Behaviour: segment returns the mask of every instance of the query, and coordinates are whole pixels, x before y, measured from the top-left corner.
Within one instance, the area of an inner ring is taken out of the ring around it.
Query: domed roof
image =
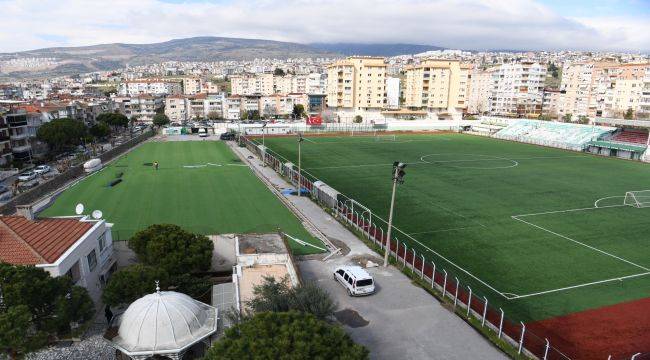
[[[135,355],[139,353],[159,354],[179,352],[215,332],[217,328],[217,309],[195,300],[185,294],[174,292],[157,291],[156,293],[147,295],[133,302],[121,316],[118,334],[112,341],[117,347],[128,355]]]

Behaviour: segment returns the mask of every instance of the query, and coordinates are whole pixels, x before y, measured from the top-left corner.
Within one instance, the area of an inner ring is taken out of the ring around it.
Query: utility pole
[[[388,262],[390,251],[390,242],[391,238],[393,217],[396,188],[397,184],[403,184],[404,181],[403,178],[405,175],[404,168],[408,165],[397,161],[393,165],[393,173],[392,180],[393,182],[390,207],[389,218],[387,233],[387,237],[384,252],[385,250],[384,259],[384,267],[388,267]]]
[[[266,152],[265,143],[265,136],[267,123],[265,121],[262,125],[262,129],[263,133],[262,132],[263,138],[263,145],[265,149]]]
[[[302,187],[301,178],[302,178],[301,171],[301,144],[304,140],[301,133],[299,131],[298,133],[298,195],[300,198],[301,194]]]

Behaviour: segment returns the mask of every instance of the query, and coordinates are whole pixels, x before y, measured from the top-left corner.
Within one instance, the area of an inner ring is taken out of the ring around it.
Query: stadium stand
[[[490,136],[498,132],[504,128],[508,126],[510,119],[506,119],[495,117],[490,117],[482,116],[479,121],[475,121],[470,127],[469,133],[472,133],[478,135]]]
[[[614,134],[610,141],[629,143],[636,144],[645,145],[648,140],[648,133],[640,130],[633,130],[623,129],[623,130]]]
[[[616,128],[610,127],[596,126],[566,123],[562,123],[534,120],[518,120],[495,134],[495,138],[528,143],[577,151],[583,151],[590,141],[600,138],[606,134],[613,132]]]

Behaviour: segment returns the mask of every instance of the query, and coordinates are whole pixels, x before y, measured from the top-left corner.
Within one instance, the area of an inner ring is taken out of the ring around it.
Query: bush
[[[214,344],[205,357],[206,360],[227,359],[346,359],[350,360],[363,359],[368,359],[369,353],[365,347],[354,343],[352,339],[341,329],[318,319],[313,315],[296,312],[276,313],[268,312],[258,314],[250,319],[227,330],[222,338]]]
[[[166,288],[168,284],[169,276],[166,271],[153,267],[140,264],[136,264],[120,269],[111,276],[102,294],[102,298],[107,305],[114,306],[125,304],[129,304],[145,295],[153,293],[156,288],[156,281],[160,281],[160,288]]]

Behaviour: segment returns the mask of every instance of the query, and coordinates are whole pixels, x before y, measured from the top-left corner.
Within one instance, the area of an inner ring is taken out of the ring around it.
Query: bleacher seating
[[[609,140],[611,141],[627,143],[646,145],[648,138],[648,132],[645,132],[637,130],[624,130],[617,133]]]
[[[518,120],[495,134],[494,137],[504,139],[566,149],[578,151],[582,151],[587,143],[615,130],[615,128],[609,127],[596,126],[553,122],[534,120]]]

